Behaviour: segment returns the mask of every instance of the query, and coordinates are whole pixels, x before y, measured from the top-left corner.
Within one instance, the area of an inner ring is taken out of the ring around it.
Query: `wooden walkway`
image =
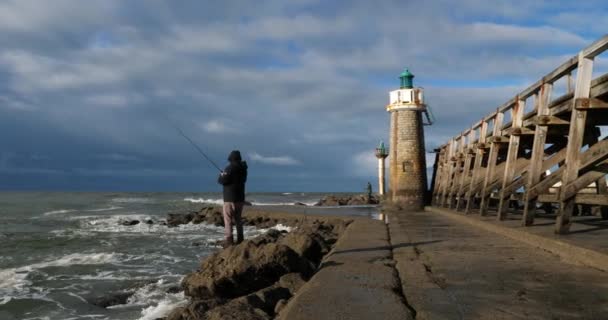
[[[496,210],[498,219],[504,220],[511,210],[522,210],[521,223],[526,226],[533,225],[536,211],[542,208],[547,214],[556,210],[555,232],[560,234],[569,233],[573,214],[595,214],[608,220],[608,188],[606,177],[608,170],[608,137],[601,139],[600,126],[608,126],[608,73],[593,79],[594,58],[608,49],[608,34],[592,44],[504,104],[461,134],[452,138],[437,150],[432,192],[432,205],[471,213],[488,214],[489,210]],[[562,95],[553,94],[562,88],[566,92]]]

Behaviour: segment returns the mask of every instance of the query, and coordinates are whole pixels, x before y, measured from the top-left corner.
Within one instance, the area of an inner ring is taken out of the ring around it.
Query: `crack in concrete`
[[[392,241],[390,232],[389,228],[387,224],[385,224],[388,240],[390,247],[390,253],[389,258],[392,262],[390,266],[393,270],[397,278],[398,285],[393,289],[395,293],[401,297],[403,302],[407,308],[411,313],[413,318],[416,319],[417,312],[415,308],[409,303],[403,291],[402,280],[398,270],[396,267],[397,262],[398,261],[394,260],[393,249],[394,245]]]

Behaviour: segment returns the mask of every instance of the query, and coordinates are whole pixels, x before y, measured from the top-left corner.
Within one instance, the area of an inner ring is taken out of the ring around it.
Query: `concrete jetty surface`
[[[279,314],[279,319],[518,319],[606,319],[608,314],[608,273],[588,266],[573,264],[554,254],[530,245],[433,212],[388,212],[388,224],[378,221],[357,220],[350,225],[333,250],[325,259],[320,269]]]

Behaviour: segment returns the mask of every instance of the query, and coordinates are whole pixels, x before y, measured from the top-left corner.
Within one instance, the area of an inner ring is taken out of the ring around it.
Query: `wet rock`
[[[374,195],[370,198],[366,195],[355,195],[342,197],[338,197],[333,195],[329,195],[324,197],[314,205],[317,206],[333,206],[356,205],[368,205],[373,204],[371,205],[379,204],[380,202],[379,198]]]
[[[294,205],[297,206],[307,206],[307,205],[301,202],[295,202]]]
[[[144,221],[146,222],[145,223],[149,225],[153,225],[155,223],[152,219],[148,219]]]
[[[193,219],[196,213],[193,212],[185,214],[173,213],[168,214],[168,216],[166,222],[169,227],[175,227],[184,224],[186,224],[190,223]]]
[[[100,307],[105,308],[116,305],[126,304],[129,297],[133,295],[134,292],[116,292],[103,297],[100,297],[91,302],[92,304]]]
[[[275,283],[284,274],[295,272],[308,276],[313,272],[313,266],[311,262],[297,253],[287,245],[278,243],[278,239],[282,237],[282,233],[274,230],[264,235],[244,242],[238,245],[227,248],[210,256],[202,262],[199,271],[186,276],[182,282],[186,295],[197,299],[220,298],[233,298],[249,294]]]
[[[125,221],[120,221],[119,223],[124,226],[133,226],[138,224],[141,222],[138,220],[123,220]]]

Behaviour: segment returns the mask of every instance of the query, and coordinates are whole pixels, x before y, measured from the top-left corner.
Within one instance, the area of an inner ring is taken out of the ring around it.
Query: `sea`
[[[204,224],[195,225],[191,224],[170,228],[159,223],[170,213],[184,213],[200,209],[204,205],[222,203],[220,193],[115,193],[1,192],[0,197],[0,320],[102,319],[133,320],[158,319],[187,301],[178,286],[183,276],[197,269],[201,259],[220,249],[217,244],[223,237],[223,228]],[[333,207],[317,207],[311,206],[327,193],[251,193],[246,196],[256,209],[299,213],[366,216],[372,218],[377,218],[377,208],[373,206]],[[91,302],[122,293],[132,293],[125,303],[105,308],[97,306]],[[253,237],[269,230],[245,226],[245,237]],[[128,227],[120,223],[128,220],[155,221],[151,225],[144,223]],[[290,230],[287,226],[278,225],[272,228]],[[296,202],[307,204],[296,206]]]

